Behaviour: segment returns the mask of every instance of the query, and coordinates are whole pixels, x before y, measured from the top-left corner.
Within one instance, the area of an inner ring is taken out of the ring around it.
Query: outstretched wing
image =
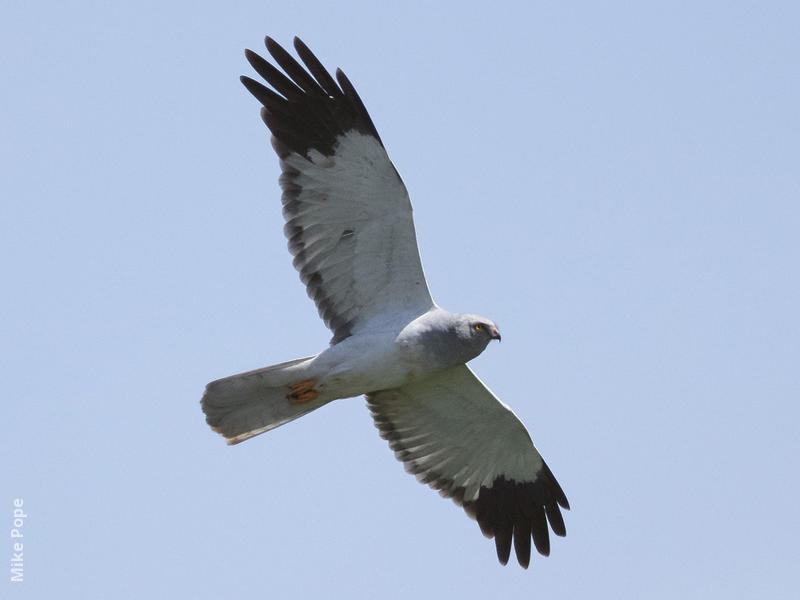
[[[556,535],[565,536],[566,530],[559,506],[568,509],[569,505],[564,493],[534,445],[525,427],[507,406],[500,402],[466,366],[462,365],[398,388],[367,394],[367,403],[382,437],[388,440],[398,459],[404,462],[407,470],[463,507],[469,515],[477,520],[483,533],[495,539],[497,554],[501,563],[507,564],[513,539],[518,562],[525,568],[529,565],[532,538],[538,552],[546,556],[550,549],[547,521]]]
[[[272,144],[280,159],[283,212],[286,222],[285,231],[297,270],[326,325],[333,331],[333,344],[366,327],[402,317],[418,316],[433,306],[421,266],[407,190],[387,154],[368,113],[351,83],[339,69],[335,81],[302,41],[295,37],[294,46],[305,68],[268,36],[265,43],[270,54],[286,75],[251,50],[246,51],[247,60],[275,91],[244,75],[240,80],[263,105],[261,116],[272,133]]]

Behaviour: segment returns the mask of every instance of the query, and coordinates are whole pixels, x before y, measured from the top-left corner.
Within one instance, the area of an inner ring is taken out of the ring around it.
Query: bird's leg
[[[307,379],[289,386],[289,392],[287,395],[287,399],[293,404],[303,404],[315,400],[321,393],[313,387],[316,385],[316,379]]]

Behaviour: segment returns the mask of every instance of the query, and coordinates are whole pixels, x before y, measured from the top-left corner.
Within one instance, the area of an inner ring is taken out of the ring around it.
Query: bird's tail
[[[229,444],[235,444],[275,428],[316,409],[330,401],[318,398],[313,386],[315,381],[309,377],[309,366],[315,356],[297,359],[213,381],[207,385],[201,404],[208,424],[216,431],[224,436]]]

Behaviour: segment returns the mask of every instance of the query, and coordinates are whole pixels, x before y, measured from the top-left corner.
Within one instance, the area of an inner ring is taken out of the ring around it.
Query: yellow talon
[[[321,393],[313,387],[316,385],[316,379],[308,379],[289,386],[289,392],[287,395],[287,399],[293,404],[303,404],[315,400]]]

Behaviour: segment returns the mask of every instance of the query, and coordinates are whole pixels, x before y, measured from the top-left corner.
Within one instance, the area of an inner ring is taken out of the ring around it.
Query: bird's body
[[[247,51],[248,60],[276,91],[244,76],[242,82],[264,106],[261,115],[273,134],[273,145],[280,159],[285,231],[296,269],[333,336],[330,346],[318,354],[209,382],[201,404],[209,424],[233,445],[284,424],[337,399],[365,395],[379,431],[409,471],[461,505],[496,542],[498,556],[505,565],[513,542],[520,565],[528,567],[532,539],[539,553],[549,554],[548,522],[558,536],[566,533],[559,507],[568,508],[566,497],[520,422],[507,406],[500,402],[465,365],[501,336],[494,322],[476,315],[451,313],[437,306],[430,295],[419,258],[409,196],[353,86],[339,70],[334,80],[305,45],[295,37],[295,47],[306,68],[268,37],[267,49],[289,78],[254,52]]]
[[[297,417],[334,400],[358,396],[398,387],[465,363],[478,355],[491,339],[499,337],[496,327],[478,316],[454,314],[435,306],[405,325],[387,323],[382,330],[352,335],[313,356],[221,379],[208,384],[203,404],[212,426],[235,444],[273,428],[271,423],[248,420],[240,423],[236,418],[237,410],[231,410],[231,398],[238,397],[240,403],[246,390],[248,399],[260,406],[265,406],[264,393],[275,389],[278,405],[283,405],[292,385],[301,382],[314,382],[312,387],[318,394],[307,402],[294,402]],[[486,330],[474,331],[476,323],[485,324]],[[245,404],[239,411],[245,413],[250,404]],[[220,423],[214,418],[220,414]]]

